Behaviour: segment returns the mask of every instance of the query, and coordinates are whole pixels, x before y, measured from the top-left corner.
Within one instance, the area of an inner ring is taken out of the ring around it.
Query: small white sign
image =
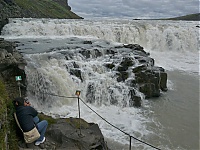
[[[16,81],[18,81],[22,80],[22,77],[20,76],[15,76]]]

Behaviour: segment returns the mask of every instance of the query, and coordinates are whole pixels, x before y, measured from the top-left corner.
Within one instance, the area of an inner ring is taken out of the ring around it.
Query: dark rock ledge
[[[81,119],[80,122],[80,127],[79,124],[79,119],[75,118],[59,119],[53,119],[50,117],[45,116],[41,114],[39,116],[42,118],[47,119],[50,124],[47,130],[46,135],[46,141],[38,146],[35,146],[34,143],[29,144],[25,144],[22,140],[20,140],[19,145],[20,149],[26,148],[31,149],[44,149],[53,150],[57,149],[62,150],[60,149],[67,150],[105,150],[109,149],[106,144],[104,140],[104,138],[97,124],[92,123],[88,123],[85,121]],[[22,135],[21,139],[23,139]]]

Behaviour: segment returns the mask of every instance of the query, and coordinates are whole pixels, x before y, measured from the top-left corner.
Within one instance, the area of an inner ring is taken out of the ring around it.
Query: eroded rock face
[[[3,72],[10,68],[13,68],[18,67],[18,68],[23,70],[26,64],[26,63],[23,58],[21,54],[17,51],[15,49],[15,44],[11,42],[7,41],[3,40],[5,39],[0,39],[0,71]]]
[[[5,39],[0,39],[0,76],[5,80],[3,81],[14,82],[16,83],[16,86],[18,86],[16,81],[15,80],[15,76],[21,76],[23,80],[21,81],[21,85],[22,93],[25,94],[26,92],[26,76],[24,70],[24,66],[25,68],[26,63],[23,58],[23,57],[15,48],[15,44],[11,42],[7,41],[3,40]]]

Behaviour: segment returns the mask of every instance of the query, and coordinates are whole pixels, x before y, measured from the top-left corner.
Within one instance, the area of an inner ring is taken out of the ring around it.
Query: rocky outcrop
[[[13,89],[18,88],[19,85],[21,88],[21,94],[24,95],[26,94],[26,80],[21,81],[21,84],[18,83],[20,82],[16,82],[15,79],[16,76],[20,76],[24,79],[26,79],[26,76],[24,70],[26,63],[23,58],[23,57],[15,48],[15,44],[11,42],[3,40],[1,37],[0,42],[0,76],[4,81],[8,83],[9,87],[8,85],[7,88],[10,89],[10,94],[11,96],[14,91],[17,91]],[[12,83],[11,85],[9,84]]]
[[[15,50],[15,44],[8,41],[3,40],[5,39],[0,39],[0,72],[5,72],[3,71],[8,70],[8,68],[16,67],[16,66],[20,69],[24,69],[24,68],[26,64],[26,63],[23,58],[21,54],[19,52]]]
[[[129,90],[128,95],[130,97],[129,102],[129,107],[141,107],[141,97],[137,93],[138,90],[144,94],[145,98],[159,97],[162,91],[167,91],[167,74],[164,68],[160,67],[154,65],[154,59],[148,56],[151,55],[144,51],[143,47],[137,44],[126,44],[126,45],[115,47],[110,47],[109,49],[103,48],[104,50],[102,51],[98,49],[92,49],[92,50],[81,48],[76,55],[81,55],[85,60],[83,61],[89,61],[92,59],[97,59],[100,57],[110,57],[112,61],[104,62],[104,66],[107,67],[107,71],[110,72],[110,71],[115,72],[116,76],[112,78],[117,80],[117,82],[122,82],[127,85]],[[92,103],[95,98],[95,87],[94,83],[89,83],[87,88],[86,97],[88,102]],[[78,65],[74,63],[73,67],[68,69],[70,74],[75,76],[83,82],[83,77]],[[118,102],[113,98],[112,100],[112,91],[110,91],[111,99],[110,103],[113,105],[118,105]],[[69,54],[65,54],[67,59],[72,59],[71,53]],[[83,44],[92,44],[92,41],[84,41]],[[122,58],[119,58],[119,53],[123,53]],[[126,102],[123,106],[127,106]]]
[[[167,91],[167,74],[164,69],[165,68],[154,66],[154,59],[149,57],[149,53],[145,52],[141,46],[136,44],[127,44],[129,45],[124,45],[125,48],[129,48],[132,49],[135,54],[137,54],[134,58],[130,57],[124,57],[117,68],[117,71],[119,71],[119,77],[117,78],[118,82],[124,81],[129,78],[128,73],[129,75],[128,70],[129,68],[133,68],[132,71],[135,75],[135,79],[128,80],[130,87],[134,87],[140,89],[138,90],[144,94],[146,98],[157,97],[161,96],[160,95],[160,91]],[[134,90],[132,90],[129,92],[131,96],[130,102],[131,106],[135,106],[137,107],[141,106],[141,101],[140,97],[136,96]],[[135,67],[136,60],[138,61],[140,65],[136,66]]]
[[[104,138],[97,124],[92,123],[88,123],[81,119],[80,122],[80,126],[79,123],[79,119],[73,118],[70,118],[66,119],[54,119],[55,123],[49,125],[45,134],[46,140],[43,144],[40,144],[40,146],[35,146],[34,143],[29,144],[25,144],[22,137],[19,143],[20,149],[26,148],[31,149],[49,149],[53,150],[58,149],[69,150],[67,149],[74,150],[108,150],[108,148],[104,140]]]
[[[11,42],[7,41],[5,41],[2,37],[0,40],[0,71],[1,75],[5,80],[9,80],[15,78],[15,76],[21,76],[25,79],[24,66],[25,68],[26,63],[23,58],[21,54],[15,49],[15,44]],[[25,84],[25,80],[24,82],[23,84]]]

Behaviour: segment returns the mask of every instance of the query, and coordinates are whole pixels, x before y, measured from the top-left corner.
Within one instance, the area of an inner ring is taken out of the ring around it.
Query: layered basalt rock
[[[136,44],[126,44],[126,45],[114,47],[107,49],[103,47],[104,50],[101,51],[97,49],[91,49],[93,50],[83,48],[79,50],[77,55],[81,54],[84,59],[83,61],[88,61],[102,57],[109,57],[115,60],[108,62],[104,62],[104,66],[108,69],[106,70],[109,71],[115,72],[115,76],[117,76],[112,79],[118,82],[124,82],[129,88],[129,94],[128,94],[130,98],[129,102],[129,106],[140,107],[141,105],[141,97],[136,94],[136,90],[138,90],[144,94],[145,98],[159,97],[162,91],[167,91],[167,74],[164,68],[155,66],[154,59],[150,57],[150,54],[145,51],[140,45]],[[88,102],[92,103],[95,98],[95,85],[92,83],[88,84],[86,97]],[[75,76],[83,81],[82,73],[79,68],[77,71],[70,71],[70,74]],[[111,98],[111,104],[116,105],[119,103],[115,100]],[[83,44],[92,44],[92,41],[84,41]],[[118,54],[123,52],[123,57],[120,59]],[[74,56],[70,56],[72,60]],[[112,95],[112,90],[110,94]],[[126,104],[123,106],[127,106]],[[69,58],[69,53],[68,56]]]

